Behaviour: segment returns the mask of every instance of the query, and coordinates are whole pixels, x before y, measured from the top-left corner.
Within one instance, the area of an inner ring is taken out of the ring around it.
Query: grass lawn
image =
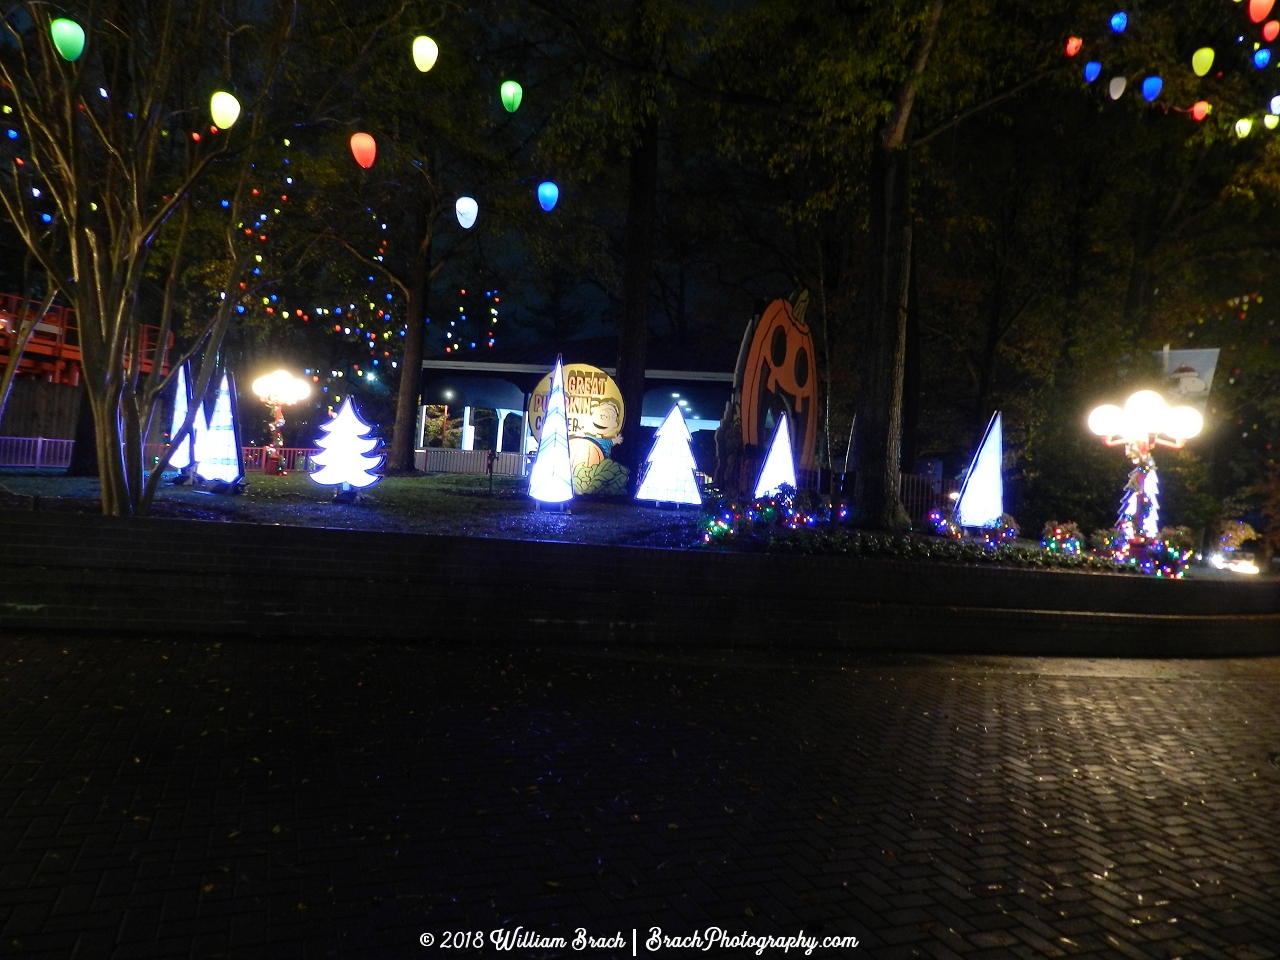
[[[491,496],[488,476],[442,474],[385,478],[366,492],[363,504],[339,505],[332,503],[332,488],[317,486],[305,473],[282,476],[249,474],[249,490],[242,496],[217,495],[183,487],[161,486],[152,514],[159,517],[472,536],[672,547],[690,546],[698,539],[696,509],[662,509],[626,501],[574,500],[571,515],[538,510],[525,492],[526,480],[495,476]],[[0,508],[97,512],[100,485],[93,479],[67,477],[51,471],[0,470]]]

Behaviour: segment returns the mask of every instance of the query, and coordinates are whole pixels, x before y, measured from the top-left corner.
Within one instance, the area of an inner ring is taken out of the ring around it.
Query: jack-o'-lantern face
[[[745,370],[742,388],[742,444],[763,449],[771,440],[771,425],[778,422],[781,413],[786,413],[793,430],[792,438],[799,470],[813,470],[816,449],[818,398],[812,335],[806,324],[797,321],[790,302],[777,299],[766,309],[754,332]]]

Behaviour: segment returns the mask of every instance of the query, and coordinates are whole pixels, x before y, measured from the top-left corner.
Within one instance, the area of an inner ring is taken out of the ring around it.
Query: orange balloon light
[[[351,137],[350,146],[355,160],[362,168],[369,169],[375,164],[377,149],[376,142],[371,135],[364,133],[357,133]]]
[[[1260,23],[1264,21],[1270,13],[1276,0],[1249,0],[1249,17],[1253,23]]]
[[[1204,120],[1211,110],[1211,105],[1206,101],[1199,101],[1192,106],[1191,113],[1195,121],[1199,122]]]
[[[1262,33],[1263,37],[1266,42],[1273,42],[1280,34],[1280,21],[1272,20],[1263,25]]]
[[[1081,49],[1083,45],[1083,39],[1076,37],[1070,37],[1066,44],[1065,52],[1068,57],[1074,57]]]

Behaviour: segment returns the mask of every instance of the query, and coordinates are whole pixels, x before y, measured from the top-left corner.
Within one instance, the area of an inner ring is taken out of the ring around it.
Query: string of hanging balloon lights
[[[1262,70],[1271,65],[1274,53],[1265,45],[1274,42],[1280,35],[1280,20],[1270,18],[1277,0],[1248,0],[1246,8],[1249,21],[1259,29],[1260,40],[1254,42],[1250,61],[1255,69]],[[1196,77],[1203,78],[1210,74],[1217,58],[1216,50],[1208,45],[1193,51],[1190,68]],[[1159,99],[1164,87],[1164,79],[1155,73],[1144,78],[1140,90],[1145,101],[1152,103]],[[1129,14],[1125,11],[1117,11],[1108,20],[1107,25],[1110,35],[1117,36],[1125,34],[1131,25]],[[1280,95],[1271,99],[1262,120],[1266,129],[1273,130],[1280,126]],[[1172,108],[1189,114],[1196,122],[1201,122],[1213,111],[1212,103],[1201,98],[1186,109]],[[1120,73],[1109,80],[1106,89],[1110,100],[1119,100],[1128,88],[1128,79]],[[1083,77],[1086,84],[1092,84],[1101,77],[1104,67],[1101,59],[1087,59],[1083,69]],[[1246,115],[1236,120],[1233,127],[1238,139],[1248,137],[1253,130],[1254,120]],[[1066,41],[1065,53],[1068,58],[1074,58],[1084,50],[1085,43],[1081,37],[1073,36]],[[1242,33],[1238,41],[1243,43],[1246,37]]]
[[[363,305],[389,328],[379,331],[365,328],[354,303],[348,304],[345,315],[341,306],[288,309],[276,293],[262,294],[260,304],[267,316],[293,316],[307,323],[314,317],[334,317],[333,333],[366,346],[373,366],[391,358],[388,341],[397,333],[403,339],[407,331],[402,327],[390,328],[396,322],[388,305],[394,294],[386,293],[387,306],[380,308],[371,294]],[[50,22],[50,36],[57,54],[71,63],[82,57],[87,41],[83,27],[69,18],[56,18]],[[242,105],[234,93],[219,88],[209,98],[209,113],[212,123],[207,136],[214,136],[234,128],[242,113]],[[495,344],[500,300],[497,289],[484,291],[489,329],[473,339],[446,330],[447,352],[460,351],[466,342],[472,350],[482,343],[491,349]],[[255,238],[265,251],[271,240],[267,229],[272,216],[280,216],[283,207],[261,208],[250,221],[237,223],[246,238]],[[372,134],[361,131],[352,135],[348,144],[355,162],[364,170],[372,169],[377,160],[377,141]],[[430,72],[439,60],[439,45],[426,35],[414,38],[411,47],[412,62],[421,73]],[[454,214],[462,230],[471,230],[479,220],[480,206],[476,198],[465,195],[455,200]],[[499,86],[499,99],[506,112],[514,114],[523,102],[523,88],[517,80],[505,78]],[[561,190],[554,181],[544,180],[536,186],[535,195],[539,207],[548,214],[557,207]],[[258,301],[247,280],[238,283],[242,301],[235,306],[236,315],[244,316]],[[317,383],[344,378],[345,370],[331,370],[326,379],[319,369],[305,371]],[[287,204],[294,180],[290,170],[286,169],[279,204]],[[264,254],[256,251],[252,275],[262,277]],[[374,373],[352,363],[352,370],[359,379],[374,380]],[[387,241],[383,239],[373,259],[382,263],[387,253]],[[191,132],[191,140],[200,145],[207,135],[199,130]],[[286,152],[291,142],[285,138],[283,164],[287,169],[291,162]],[[10,140],[20,139],[18,129],[8,128],[5,133]],[[267,200],[261,188],[252,188],[252,197]],[[42,190],[33,186],[30,191],[34,200],[42,199]],[[220,206],[233,214],[231,200],[223,199]],[[53,222],[53,215],[47,212],[41,214],[44,223]],[[461,321],[466,322],[465,307],[459,307]],[[16,157],[16,165],[24,167],[24,159]],[[104,88],[98,92],[108,100],[108,91]],[[4,114],[12,114],[12,107],[5,105]],[[336,394],[329,399],[336,403],[342,398]],[[323,393],[330,393],[329,386],[323,386]],[[378,215],[369,211],[375,221]]]

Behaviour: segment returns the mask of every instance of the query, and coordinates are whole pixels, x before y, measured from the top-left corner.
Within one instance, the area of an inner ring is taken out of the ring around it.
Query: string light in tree
[[[416,68],[423,73],[429,72],[437,62],[439,51],[438,45],[431,37],[423,35],[414,39],[412,46],[412,55]]]
[[[369,134],[361,132],[353,135],[350,141],[350,148],[354,158],[359,165],[365,169],[369,169],[375,164],[377,153],[377,145],[375,139]]]
[[[218,91],[213,94],[210,101],[210,112],[215,126],[223,130],[230,129],[237,121],[241,112],[241,104],[235,96],[225,91]]]
[[[521,104],[523,92],[521,86],[517,81],[508,79],[500,85],[500,98],[505,109],[510,113],[516,112]]]

